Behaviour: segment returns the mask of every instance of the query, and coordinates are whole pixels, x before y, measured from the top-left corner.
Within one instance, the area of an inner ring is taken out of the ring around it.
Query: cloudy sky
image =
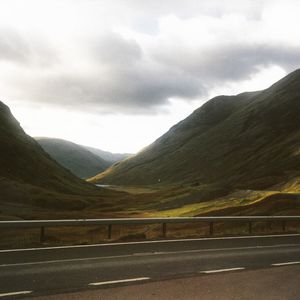
[[[183,0],[6,0],[0,0],[0,100],[9,105],[12,111],[29,135],[57,137],[115,152],[135,152],[150,143],[210,98],[219,94],[234,94],[245,91],[262,89],[300,66],[300,1],[284,0],[227,0]]]

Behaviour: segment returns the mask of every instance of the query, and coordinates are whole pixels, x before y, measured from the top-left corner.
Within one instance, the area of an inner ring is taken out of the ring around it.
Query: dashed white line
[[[102,256],[96,257],[78,258],[70,259],[52,260],[32,262],[18,263],[0,264],[0,268],[10,267],[25,266],[37,265],[50,264],[60,263],[73,262],[80,262],[97,260],[117,258],[128,258],[136,256],[146,256],[144,257],[151,256],[159,255],[182,254],[195,253],[218,252],[225,252],[237,250],[249,250],[254,249],[254,250],[283,247],[296,247],[300,246],[300,244],[277,244],[279,245],[259,246],[240,247],[224,248],[219,248],[197,249],[190,250],[174,251],[152,252],[126,254],[122,255]]]
[[[121,283],[131,282],[142,281],[148,280],[151,278],[147,277],[138,277],[140,278],[134,278],[126,279],[116,280],[108,281],[98,282],[90,283],[87,285],[91,286],[94,286],[107,285]]]
[[[32,293],[34,291],[19,291],[17,292],[1,293],[0,292],[0,297],[5,297],[14,296],[28,294]]]
[[[138,253],[134,253],[131,255],[136,256],[148,256],[157,255],[157,252],[136,252]]]
[[[242,267],[236,267],[238,268],[233,268],[221,269],[211,270],[201,271],[198,273],[203,273],[207,274],[216,273],[227,272],[234,271],[243,270],[246,268]]]
[[[97,260],[117,258],[127,258],[135,256],[146,256],[144,257],[151,256],[159,255],[182,254],[194,253],[217,252],[224,252],[238,250],[249,250],[254,249],[254,250],[283,247],[296,247],[300,246],[300,244],[277,244],[279,245],[259,246],[238,247],[226,248],[218,248],[196,249],[191,250],[173,251],[149,252],[141,253],[143,252],[138,253],[126,254],[122,255],[102,256],[96,257],[78,258],[70,259],[52,260],[32,262],[18,263],[0,264],[0,268],[10,267],[25,266],[37,265],[50,264],[62,263],[71,262],[80,262]]]
[[[300,261],[294,261],[290,262],[276,263],[272,264],[272,266],[280,266],[289,265],[300,264]]]
[[[58,263],[75,262],[88,261],[104,259],[121,258],[131,257],[133,255],[117,255],[115,256],[106,256],[83,258],[68,259],[58,260],[41,261],[33,262],[18,263],[4,264],[0,264],[0,268],[4,267],[8,267],[27,266],[36,265],[51,264]]]

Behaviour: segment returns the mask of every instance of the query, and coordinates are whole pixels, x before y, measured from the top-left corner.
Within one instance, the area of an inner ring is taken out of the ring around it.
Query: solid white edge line
[[[203,273],[207,274],[216,273],[227,272],[240,270],[244,270],[246,268],[242,267],[238,267],[236,268],[231,268],[223,269],[209,270],[205,271],[201,271],[198,273]]]
[[[290,262],[278,263],[270,264],[273,266],[280,266],[289,265],[300,264],[300,261],[293,261],[295,262]]]
[[[0,297],[14,296],[18,295],[29,294],[33,292],[34,291],[19,291],[17,292],[1,293],[0,292]]]
[[[62,249],[80,248],[97,247],[116,246],[125,245],[146,244],[159,243],[163,243],[184,242],[195,241],[218,240],[243,239],[266,238],[276,238],[285,237],[300,236],[300,234],[287,234],[283,235],[268,235],[264,236],[260,235],[256,236],[245,236],[223,237],[202,238],[186,239],[180,239],[158,240],[148,241],[130,242],[114,243],[98,244],[80,245],[66,246],[46,247],[30,248],[16,249],[12,249],[0,250],[0,253],[31,251],[51,250]]]
[[[81,258],[68,259],[58,260],[40,261],[34,262],[16,263],[6,264],[0,264],[0,268],[5,267],[26,266],[35,265],[50,264],[55,263],[76,262],[94,260],[106,259],[125,258],[137,256],[145,256],[164,255],[177,254],[198,253],[214,251],[216,252],[225,251],[239,250],[262,249],[266,248],[289,247],[296,247],[300,246],[300,244],[278,244],[280,245],[257,246],[240,247],[222,248],[195,249],[191,250],[173,251],[157,252],[153,252],[137,253],[120,255],[106,256],[93,257]]]
[[[121,283],[132,282],[148,280],[151,279],[148,277],[142,277],[138,278],[132,278],[128,279],[114,280],[110,281],[96,282],[90,283],[87,285],[92,286],[96,286],[105,285]]]

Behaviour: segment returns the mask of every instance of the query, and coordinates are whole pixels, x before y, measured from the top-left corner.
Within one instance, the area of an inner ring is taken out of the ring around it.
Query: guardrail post
[[[250,220],[248,224],[249,233],[251,236],[252,232],[252,223]]]
[[[284,221],[286,220],[282,221],[282,230],[285,231],[286,229],[286,221]]]
[[[36,220],[0,221],[0,229],[7,228],[34,228],[36,232],[36,237],[40,242],[41,244],[47,241],[47,235],[46,228],[71,226],[82,226],[86,225],[107,227],[107,238],[112,239],[114,225],[131,224],[137,225],[148,224],[155,224],[159,227],[162,225],[160,237],[164,239],[167,235],[167,225],[171,223],[194,223],[203,222],[206,228],[207,236],[213,236],[215,235],[214,231],[221,225],[225,224],[225,222],[231,222],[236,221],[243,222],[244,232],[242,233],[251,235],[257,231],[255,225],[264,224],[263,228],[266,228],[266,232],[271,231],[273,222],[279,232],[283,233],[292,227],[292,222],[300,222],[300,215],[297,216],[231,216],[181,217],[171,218],[173,217],[163,218],[120,218],[98,219],[75,219],[53,220]],[[213,223],[217,223],[218,227]]]
[[[108,239],[111,239],[112,237],[112,224],[109,224],[108,227]]]
[[[167,224],[165,223],[162,224],[162,230],[163,236],[165,239],[166,235],[167,229]]]
[[[43,243],[45,240],[45,229],[43,225],[40,229],[40,243]]]
[[[214,223],[212,222],[210,222],[209,231],[209,235],[212,236],[213,236],[214,232]]]

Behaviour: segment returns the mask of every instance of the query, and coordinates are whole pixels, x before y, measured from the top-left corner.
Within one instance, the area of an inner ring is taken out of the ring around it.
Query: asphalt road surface
[[[253,237],[173,240],[150,242],[107,244],[87,246],[78,246],[20,250],[0,250],[0,299],[6,299],[28,297],[90,290],[92,292],[96,289],[108,289],[112,287],[119,288],[155,284],[177,280],[187,280],[191,282],[200,278],[218,276],[233,276],[233,274],[245,274],[249,272],[271,272],[277,276],[281,274],[285,278],[278,270],[284,267],[289,268],[289,274],[294,272],[295,268],[300,266],[300,235],[287,235],[283,236]],[[260,276],[252,274],[252,280],[260,281]],[[298,276],[297,282],[300,282],[300,274]],[[282,299],[297,299],[288,297]],[[291,291],[294,295],[296,291]]]
[[[83,299],[94,300],[191,300],[299,300],[300,290],[299,281],[300,265],[292,265],[273,268],[238,271],[204,275],[178,279],[174,279],[123,286],[103,288],[101,289],[90,289],[86,291],[37,297],[36,300],[79,300]]]

